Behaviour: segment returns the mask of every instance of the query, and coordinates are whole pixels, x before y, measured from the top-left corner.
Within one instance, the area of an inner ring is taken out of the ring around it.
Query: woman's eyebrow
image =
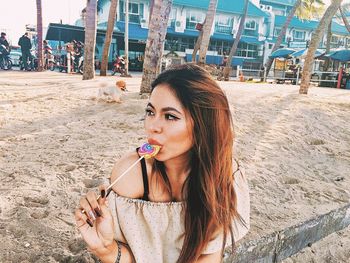
[[[149,102],[148,101],[147,107],[150,107],[154,109],[154,106]]]
[[[176,109],[172,107],[166,107],[161,109],[163,110],[161,111],[165,112],[169,111],[173,111],[177,112],[177,113],[182,115],[182,113]]]
[[[161,111],[164,112],[172,111],[176,112],[181,115],[183,114],[178,110],[172,107],[164,107],[166,108],[162,108]],[[149,103],[148,101],[147,107],[151,107],[152,109],[156,109],[155,108],[150,101]]]

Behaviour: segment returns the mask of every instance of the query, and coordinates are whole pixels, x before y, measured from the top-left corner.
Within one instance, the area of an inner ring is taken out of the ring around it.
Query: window
[[[305,31],[301,31],[295,30],[293,34],[294,41],[295,40],[305,40]]]
[[[338,44],[339,42],[339,37],[338,36],[334,36],[334,34],[331,38],[331,43],[334,44]]]
[[[279,36],[281,32],[281,28],[275,28],[274,31],[274,37],[278,37]]]
[[[231,26],[232,19],[230,18],[232,17],[221,15],[220,15],[216,17],[216,24],[222,26],[229,26],[227,27]]]
[[[245,29],[250,30],[255,30],[256,28],[256,22],[253,20],[249,20],[245,22]]]
[[[240,42],[238,46],[237,52],[237,56],[241,57],[250,58],[257,58],[258,56],[258,46],[254,44],[250,44],[242,42]]]
[[[144,18],[143,17],[143,14],[144,4],[140,3],[135,3],[129,2],[129,22],[134,23],[140,23],[140,19]],[[125,3],[124,1],[120,1],[120,21],[125,21]]]
[[[231,17],[222,15],[220,15],[216,17],[215,26],[215,32],[222,33],[231,34],[232,30],[232,26],[233,20]]]
[[[175,27],[176,17],[176,8],[172,8],[170,14],[169,13],[168,27],[173,27],[173,28]]]
[[[203,23],[204,21],[205,15],[204,13],[199,11],[189,10],[186,15],[186,28],[189,29],[195,29],[196,24],[199,23]]]
[[[347,37],[346,40],[346,47],[347,49],[350,45],[350,38]]]
[[[203,13],[196,11],[190,11],[189,14],[189,22],[202,23],[204,22],[204,17]]]

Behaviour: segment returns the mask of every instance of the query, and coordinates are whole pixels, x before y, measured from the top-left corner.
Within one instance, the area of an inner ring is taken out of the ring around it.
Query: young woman
[[[79,207],[75,214],[77,225],[89,249],[103,262],[171,263],[208,262],[212,263],[221,262],[224,247],[235,242],[248,232],[249,224],[249,194],[245,179],[232,160],[233,132],[232,121],[228,101],[222,90],[206,71],[193,64],[185,64],[161,73],[152,84],[152,92],[146,108],[145,129],[149,144],[161,146],[161,150],[155,157],[137,165],[113,187],[107,206],[105,185],[100,187],[102,197],[97,201],[96,193],[92,192],[81,198]],[[136,150],[127,155],[116,163],[111,176],[111,182],[117,178],[139,158]]]

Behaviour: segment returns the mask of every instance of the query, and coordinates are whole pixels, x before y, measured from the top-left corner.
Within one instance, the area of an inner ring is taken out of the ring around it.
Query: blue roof
[[[290,23],[289,28],[293,27],[303,29],[316,29],[318,25],[319,22],[318,21],[310,20],[301,20],[296,17],[293,17]],[[276,15],[275,18],[275,26],[280,27],[282,27],[285,23],[287,17],[285,16]]]
[[[167,30],[167,34],[182,36],[197,37],[198,37],[199,33],[199,31],[195,30],[189,30],[185,29],[183,33],[181,32],[177,32],[172,28],[168,28]],[[229,41],[232,41],[233,43],[234,39],[233,36],[231,34],[215,33],[209,38],[213,39]],[[256,37],[242,36],[241,39],[241,41],[246,43],[253,44],[261,44],[264,42],[259,41]]]
[[[297,0],[264,0],[260,2],[264,4],[266,4],[264,3],[272,5],[276,4],[286,6],[294,6],[294,5],[296,1]]]
[[[293,17],[289,26],[289,28],[295,27],[294,28],[309,30],[313,30],[317,28],[319,23],[318,21],[312,20],[303,20],[296,18],[298,17]],[[345,26],[339,24],[333,21],[332,22],[332,31],[333,33],[342,34],[346,35],[349,34]],[[279,27],[283,26],[285,22],[287,17],[283,16],[276,15],[275,18],[275,26]]]
[[[243,13],[244,5],[244,1],[242,0],[218,0],[217,11],[218,12],[223,12],[230,13],[241,14]],[[207,10],[209,5],[209,0],[173,0],[173,5],[179,5],[191,7],[195,8],[199,8]],[[256,6],[250,2],[249,1],[248,8],[248,15],[250,16],[263,17],[267,17],[268,15]]]
[[[335,33],[348,35],[349,33],[345,26],[341,25],[336,22],[332,21],[332,32]]]

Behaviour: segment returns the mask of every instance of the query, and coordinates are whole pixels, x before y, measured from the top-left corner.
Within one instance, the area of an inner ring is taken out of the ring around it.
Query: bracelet
[[[118,255],[116,259],[115,263],[119,263],[121,258],[121,246],[119,242],[117,240],[116,243],[117,241],[118,251]]]

